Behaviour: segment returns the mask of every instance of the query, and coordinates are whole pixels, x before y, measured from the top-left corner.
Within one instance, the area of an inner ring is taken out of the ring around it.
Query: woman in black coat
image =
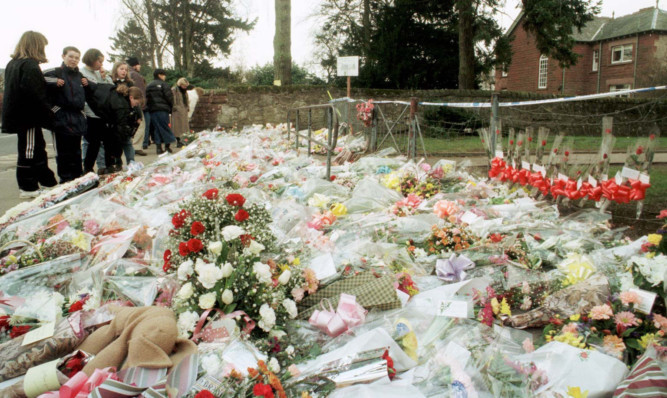
[[[38,64],[47,62],[44,49],[49,42],[40,32],[28,31],[22,35],[10,60],[5,69],[5,84],[3,101],[2,124],[2,133],[18,134],[18,155],[16,175],[21,198],[34,198],[40,194],[39,187],[54,187],[57,183],[53,171],[49,169],[45,142],[42,132],[42,128],[53,129],[54,123],[54,113],[48,103],[46,82]]]

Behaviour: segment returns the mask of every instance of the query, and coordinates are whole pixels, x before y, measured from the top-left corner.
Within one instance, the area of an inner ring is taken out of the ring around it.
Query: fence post
[[[411,97],[410,102],[410,113],[408,149],[408,157],[412,160],[416,155],[416,124],[415,115],[417,111],[418,101],[416,97]]]
[[[498,122],[499,98],[499,93],[492,93],[492,112],[490,124],[490,130],[491,150],[494,157],[495,155],[497,134]]]
[[[312,142],[311,144],[312,130],[312,109],[308,109],[308,156],[312,155],[311,154],[311,148]]]
[[[296,113],[296,118],[295,125],[296,133],[295,131],[296,142],[296,146],[297,156],[299,153],[299,111],[297,108]]]
[[[290,116],[291,110],[288,110],[287,115],[287,142],[289,142],[290,138],[291,123]]]
[[[376,107],[374,107],[372,111],[372,122],[370,142],[370,151],[374,153],[377,149],[377,135],[378,113]]]
[[[333,115],[334,110],[332,105],[332,107],[327,108],[327,126],[328,130],[327,137],[327,145],[328,143],[327,153],[326,180],[330,180],[331,164],[331,158],[333,150],[332,146],[333,132],[333,123],[334,113]]]

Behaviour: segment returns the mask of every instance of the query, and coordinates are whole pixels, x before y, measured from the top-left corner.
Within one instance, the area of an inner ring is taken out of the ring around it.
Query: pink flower
[[[303,272],[304,279],[306,284],[304,287],[309,294],[314,294],[317,290],[319,285],[319,281],[316,276],[315,272],[311,268],[306,268]]]
[[[421,162],[420,167],[423,171],[428,172],[431,170],[431,166],[427,163],[422,163]]]
[[[437,167],[439,168],[432,169],[430,174],[431,176],[432,177],[436,179],[442,179],[444,176],[444,169],[443,171],[442,167]]]
[[[530,353],[534,351],[535,349],[532,341],[528,338],[527,338],[523,341],[522,346],[523,348],[526,353]]]
[[[444,218],[454,214],[458,212],[459,210],[458,206],[453,202],[445,200],[441,200],[436,202],[434,206],[434,213],[440,218]]]
[[[657,328],[661,329],[663,332],[667,333],[667,318],[663,316],[658,314],[654,314],[653,317],[654,326]]]
[[[623,304],[627,306],[631,304],[639,304],[641,303],[641,299],[635,292],[628,291],[620,293],[619,297]]]
[[[623,311],[615,315],[615,319],[617,326],[629,327],[638,325],[637,319],[633,313],[628,311]]]
[[[330,211],[326,211],[322,213],[317,213],[313,215],[313,219],[308,223],[308,227],[318,230],[321,230],[323,227],[331,225],[335,222],[336,216]]]
[[[576,337],[578,334],[577,324],[575,323],[569,323],[562,328],[562,333],[570,333],[574,335]]]
[[[100,227],[98,223],[94,220],[93,219],[89,219],[85,221],[84,220],[83,227],[84,232],[94,235],[97,235],[100,231]]]
[[[608,335],[603,338],[603,346],[606,351],[620,358],[622,353],[626,348],[625,344],[621,338],[617,336],[613,335]]]
[[[613,312],[610,306],[606,304],[599,306],[594,306],[591,310],[590,314],[590,318],[594,319],[595,320],[606,320],[610,319],[613,315]]]
[[[305,291],[303,288],[296,288],[296,287],[292,289],[291,293],[296,302],[300,302],[304,297]]]
[[[660,214],[655,218],[662,219],[667,218],[667,209],[663,210],[661,210]]]
[[[407,205],[413,208],[416,208],[421,204],[422,200],[420,196],[411,193],[404,199],[406,204]]]

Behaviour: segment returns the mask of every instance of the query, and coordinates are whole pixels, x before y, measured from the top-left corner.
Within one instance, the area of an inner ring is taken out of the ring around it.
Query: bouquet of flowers
[[[475,236],[463,226],[457,226],[453,224],[447,224],[441,228],[435,225],[432,228],[432,235],[422,244],[424,249],[430,254],[439,254],[448,252],[464,250],[470,248],[479,238]]]
[[[374,107],[373,100],[371,99],[367,102],[363,102],[356,105],[357,111],[357,116],[358,120],[362,121],[366,127],[370,127],[372,123],[372,114]]]
[[[306,284],[300,267],[294,262],[281,264],[269,258],[262,260],[262,255],[274,249],[274,237],[267,227],[272,221],[266,209],[257,205],[246,205],[244,197],[236,192],[222,197],[215,187],[184,203],[172,218],[173,228],[170,233],[170,248],[164,252],[164,272],[176,274],[181,285],[172,305],[178,316],[178,323],[181,333],[185,335],[195,332],[197,322],[215,310],[222,310],[227,317],[245,319],[244,332],[267,333],[285,324],[286,320],[295,318],[298,312],[294,298]],[[254,330],[255,322],[259,328]]]
[[[645,315],[634,307],[642,302],[640,296],[630,290],[621,293],[610,302],[592,308],[587,314],[576,314],[564,319],[553,317],[549,325],[543,329],[543,335],[547,342],[558,341],[572,345],[579,348],[594,348],[632,364],[645,350],[649,344],[662,342],[667,331],[667,318],[657,313]]]

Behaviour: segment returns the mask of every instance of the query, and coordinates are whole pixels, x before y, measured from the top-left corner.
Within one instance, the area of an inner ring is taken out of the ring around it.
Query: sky
[[[121,0],[5,0],[0,3],[0,68],[7,64],[18,40],[24,31],[35,30],[44,34],[50,42],[46,49],[49,61],[43,68],[58,66],[61,62],[61,53],[63,46],[74,45],[83,52],[92,47],[98,48],[107,54],[111,51],[109,38],[122,26],[128,11],[123,9]],[[253,32],[238,34],[229,56],[210,61],[219,66],[229,66],[237,70],[273,62],[274,0],[233,0],[237,15],[250,20],[258,19]],[[315,68],[319,61],[315,59],[314,36],[320,22],[317,17],[320,0],[292,0],[292,56],[295,62],[310,69]],[[629,14],[643,8],[656,6],[655,0],[604,0],[601,16],[611,16],[613,11],[618,16]],[[508,28],[519,12],[520,0],[506,0],[504,11],[498,18],[503,27]],[[662,8],[667,10],[667,0],[663,0]],[[107,63],[105,67],[110,70],[111,65]]]

